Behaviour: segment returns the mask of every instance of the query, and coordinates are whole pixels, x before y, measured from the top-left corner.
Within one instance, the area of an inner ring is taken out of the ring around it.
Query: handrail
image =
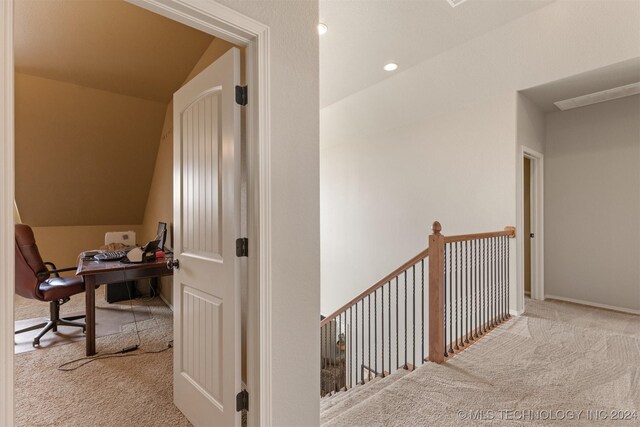
[[[436,221],[431,228],[433,232],[429,237],[429,245],[431,253],[429,268],[429,361],[441,364],[448,357],[461,351],[481,336],[509,318],[509,246],[506,238],[516,237],[516,227],[508,226],[502,231],[479,233],[454,236],[441,235],[442,225]],[[473,241],[485,241],[484,245],[473,246]],[[449,258],[448,273],[445,269],[447,253]]]
[[[321,327],[330,322],[347,309],[355,304],[370,294],[371,294],[395,277],[429,255],[429,248],[426,248],[408,261],[383,278],[335,311],[320,322]]]
[[[386,376],[398,369],[411,369],[428,361],[440,363],[457,353],[509,318],[509,238],[516,237],[515,227],[505,227],[503,231],[498,231],[450,236],[441,235],[442,225],[435,221],[428,242],[429,246],[339,308],[320,322],[322,376],[321,395],[366,382],[364,369],[376,376]]]
[[[449,236],[444,236],[444,243],[448,243],[465,241],[472,240],[489,238],[498,237],[502,236],[515,237],[516,233],[516,228],[512,226],[508,226],[502,231],[494,232],[476,233],[463,235]]]

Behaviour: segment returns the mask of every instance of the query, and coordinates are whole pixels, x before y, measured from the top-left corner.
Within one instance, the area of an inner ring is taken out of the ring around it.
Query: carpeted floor
[[[16,426],[137,426],[191,426],[172,402],[172,372],[173,354],[171,349],[155,354],[150,352],[166,349],[172,338],[172,313],[158,297],[149,300],[135,299],[134,305],[148,305],[151,312],[151,318],[138,323],[142,349],[125,355],[96,361],[71,372],[62,372],[57,369],[59,365],[84,356],[84,341],[40,349],[15,356],[15,395],[16,409],[15,416]],[[97,348],[100,354],[117,351],[129,345],[136,344],[138,340],[133,323],[123,326],[123,332],[97,338]],[[16,300],[16,320],[47,315],[48,304],[30,304],[28,300]],[[76,297],[62,307],[64,313],[84,310],[84,299]],[[99,288],[96,299],[98,305],[106,304]]]
[[[108,304],[104,299],[104,287],[100,287],[97,291],[96,314],[96,336],[100,337],[121,332],[122,326],[136,321],[141,322],[150,319],[151,315],[149,308],[146,304],[131,305],[129,301],[124,301]],[[40,348],[34,348],[32,344],[34,337],[40,333],[40,329],[24,332],[14,336],[14,353],[19,353],[42,350],[54,346],[65,345],[75,341],[85,341],[85,336],[80,327],[59,326],[57,333],[47,333],[40,339]],[[48,312],[49,304],[34,300],[22,298],[16,295],[14,299],[15,307],[19,310],[20,316],[26,318],[15,322],[15,330],[17,330],[42,323],[48,321]],[[75,296],[60,308],[64,316],[84,315],[84,293]],[[43,308],[48,311],[45,317],[28,317],[42,315]],[[76,311],[69,311],[80,304],[82,308]],[[146,322],[145,325],[153,325],[155,322]],[[76,323],[84,323],[84,320],[77,320]]]
[[[29,319],[49,316],[49,304],[45,302],[24,298],[14,293],[14,320],[19,321]],[[84,294],[78,294],[71,297],[70,301],[64,304],[61,308],[61,315],[64,316],[74,312],[84,312],[85,306],[85,301]],[[108,305],[104,300],[104,294],[105,286],[101,286],[96,289],[96,306]]]
[[[358,392],[367,398],[352,403],[339,394],[329,398],[342,399],[342,409],[338,412],[329,400],[324,404],[323,426],[401,426],[522,425],[622,425],[640,425],[640,316],[630,315],[554,301],[542,302],[527,300],[526,314],[504,324],[443,365],[429,363],[405,376],[389,377],[387,383],[378,385],[379,390],[368,396],[364,389]],[[633,419],[617,422],[611,418],[621,414]],[[356,388],[345,393],[356,392]]]

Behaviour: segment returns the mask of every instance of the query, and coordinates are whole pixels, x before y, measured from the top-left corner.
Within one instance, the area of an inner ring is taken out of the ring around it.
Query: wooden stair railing
[[[509,238],[515,237],[515,227],[506,227],[504,231],[453,236],[442,236],[440,223],[436,221],[433,225],[428,247],[335,311],[320,322],[321,334],[322,394],[348,388],[371,379],[371,373],[377,376],[386,376],[400,368],[409,369],[422,364],[428,360],[438,363],[467,347],[488,331],[509,318]],[[425,266],[428,262],[428,270],[425,276]],[[428,358],[424,356],[428,347]],[[425,279],[428,287],[425,291]]]
[[[353,305],[374,292],[405,271],[427,257],[429,254],[429,247],[418,254],[389,274],[364,291],[347,303],[322,320],[320,326],[323,326]]]
[[[427,248],[400,266],[321,321],[322,394],[329,392],[351,387],[355,384],[367,382],[373,376],[384,377],[398,369],[416,365],[425,359],[426,337],[424,333],[425,317],[425,289]],[[420,316],[421,320],[416,324],[416,316]],[[421,326],[421,331],[416,330],[416,325]]]
[[[509,310],[509,238],[514,238],[516,234],[515,227],[507,227],[502,231],[452,236],[441,235],[442,226],[436,221],[433,225],[429,241],[430,268],[429,273],[429,360],[438,363],[466,348],[486,333],[510,317]]]

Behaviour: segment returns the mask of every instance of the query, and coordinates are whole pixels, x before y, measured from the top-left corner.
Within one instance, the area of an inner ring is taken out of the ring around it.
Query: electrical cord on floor
[[[66,362],[58,366],[58,370],[65,372],[73,371],[97,360],[101,360],[105,359],[114,358],[130,357],[139,356],[147,354],[156,354],[161,353],[170,349],[173,347],[173,340],[169,341],[166,348],[164,348],[157,350],[144,350],[140,349],[141,345],[141,339],[136,316],[132,301],[132,297],[131,290],[126,283],[129,299],[131,312],[134,319],[135,330],[137,335],[138,343],[134,345],[126,347],[119,351],[80,358]],[[84,363],[68,368],[65,366],[84,361]],[[129,354],[130,353],[137,350],[141,350],[139,353]]]
[[[155,298],[157,296],[155,287],[150,281],[149,286],[149,295],[142,299],[145,301]]]
[[[173,339],[168,343],[167,347],[159,350],[143,351],[139,353],[127,354],[138,349],[138,347],[131,346],[116,352],[94,355],[96,356],[88,356],[63,363],[57,367],[58,371],[68,372],[73,371],[97,360],[100,360],[112,358],[117,358],[141,356],[147,354],[158,354],[171,349],[173,345]],[[76,366],[66,367],[67,366],[79,362],[83,362]]]

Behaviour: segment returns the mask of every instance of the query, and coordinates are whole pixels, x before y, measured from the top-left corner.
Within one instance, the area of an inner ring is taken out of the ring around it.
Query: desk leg
[[[86,355],[89,356],[96,354],[95,347],[95,278],[91,276],[84,276],[86,303],[85,311],[86,317]]]

